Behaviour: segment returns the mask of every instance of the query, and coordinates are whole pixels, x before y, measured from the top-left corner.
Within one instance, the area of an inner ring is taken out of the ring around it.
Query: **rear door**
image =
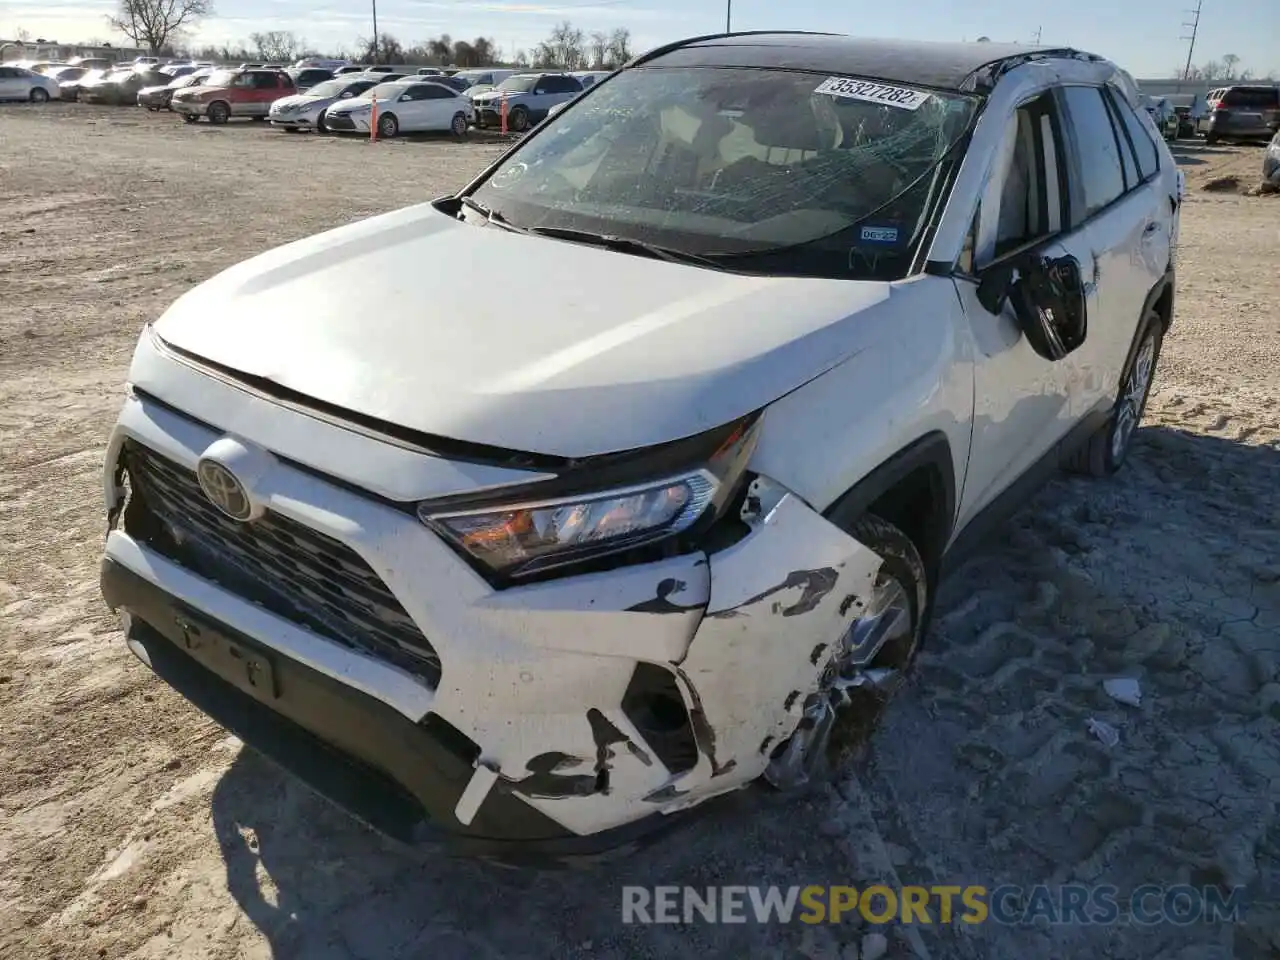
[[[393,105],[387,108],[387,112],[394,113],[401,131],[419,131],[431,128],[431,102],[428,98],[431,85],[423,83],[409,86],[398,95]]]
[[[1081,258],[1084,275],[1095,283],[1099,307],[1090,313],[1087,339],[1079,354],[1079,367],[1073,402],[1078,417],[1113,401],[1148,294],[1164,275],[1170,263],[1173,198],[1162,194],[1161,159],[1165,152],[1157,147],[1158,134],[1148,116],[1137,112],[1108,88],[1093,86],[1065,86],[1058,91],[1068,131],[1069,215],[1073,228],[1087,237],[1086,257]]]
[[[458,111],[467,112],[461,104],[455,91],[439,83],[429,83],[423,85],[426,89],[423,102],[425,109],[426,125],[423,129],[439,131],[449,129],[454,115]]]

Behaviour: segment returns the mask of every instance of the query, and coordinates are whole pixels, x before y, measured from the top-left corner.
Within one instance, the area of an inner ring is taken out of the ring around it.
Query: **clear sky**
[[[1196,0],[1072,0],[1050,4],[1007,0],[915,0],[899,3],[860,0],[733,0],[733,29],[804,29],[921,39],[974,39],[984,34],[994,40],[1031,41],[1039,31],[1043,42],[1069,44],[1107,56],[1139,77],[1168,76],[1185,61],[1187,46],[1183,24]],[[725,23],[725,0],[378,0],[379,27],[409,44],[446,32],[455,38],[492,37],[505,54],[535,46],[556,22],[567,19],[585,31],[630,28],[637,50],[685,36],[721,31]],[[320,47],[351,46],[356,38],[371,33],[369,0],[214,0],[217,12],[194,33],[197,41],[238,41],[255,31],[289,30]],[[1280,4],[1275,0],[1205,0],[1194,59],[1198,63],[1232,54],[1258,75],[1280,70]],[[0,37],[12,37],[18,29],[63,42],[99,38],[120,41],[105,25],[114,0],[6,0],[0,3]]]

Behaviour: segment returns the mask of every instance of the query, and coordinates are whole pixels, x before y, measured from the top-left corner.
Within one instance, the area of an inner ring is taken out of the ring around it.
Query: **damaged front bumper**
[[[414,516],[275,457],[253,475],[254,495],[300,539],[313,533],[363,563],[399,604],[438,657],[438,669],[417,671],[370,648],[343,645],[268,602],[251,600],[181,556],[166,554],[130,516],[139,488],[121,517],[118,463],[129,445],[143,447],[173,466],[171,477],[190,470],[221,434],[144,396],[130,395],[109,451],[107,493],[114,520],[103,563],[102,588],[108,604],[124,614],[130,648],[153,670],[216,720],[370,825],[409,843],[443,840],[456,852],[521,862],[572,859],[638,843],[711,797],[741,788],[761,776],[778,746],[792,734],[882,561],[779,485],[758,477],[743,508],[746,534],[725,549],[503,589],[490,587]],[[303,414],[258,404],[246,422],[279,437],[281,421]],[[234,405],[214,405],[226,422],[240,416]],[[312,576],[300,593],[329,590]],[[272,550],[286,550],[288,537],[276,532]]]

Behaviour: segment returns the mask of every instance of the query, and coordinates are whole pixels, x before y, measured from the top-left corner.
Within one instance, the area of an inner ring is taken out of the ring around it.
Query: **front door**
[[[1074,424],[1082,355],[1087,357],[1098,303],[1088,231],[1071,229],[1059,171],[1064,171],[1064,138],[1058,109],[1052,94],[1043,94],[1021,105],[1009,123],[1000,158],[982,198],[956,286],[975,346],[975,395],[972,443],[957,525],[957,530],[1053,450]],[[1079,262],[1084,283],[1089,334],[1084,345],[1061,360],[1049,361],[1037,353],[1022,333],[1009,303],[995,316],[978,299],[978,274],[1027,253],[1053,258],[1071,256]]]

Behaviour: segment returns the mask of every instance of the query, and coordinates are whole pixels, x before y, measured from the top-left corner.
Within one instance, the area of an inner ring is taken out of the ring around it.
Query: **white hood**
[[[519,450],[576,457],[653,445],[711,429],[773,401],[864,347],[869,325],[842,321],[891,295],[889,283],[740,276],[460,222],[423,204],[297,241],[234,266],[183,295],[160,319],[155,330],[164,341],[203,358],[340,407],[427,433]]]

